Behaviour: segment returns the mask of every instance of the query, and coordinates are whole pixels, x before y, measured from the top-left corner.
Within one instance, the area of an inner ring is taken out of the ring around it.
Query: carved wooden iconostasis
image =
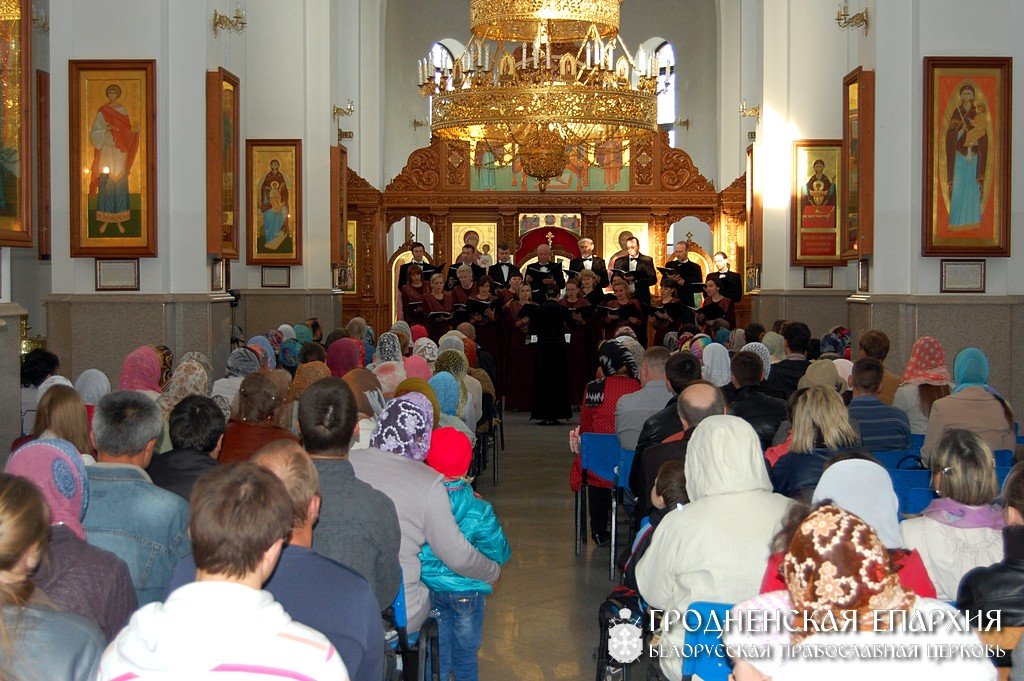
[[[362,315],[378,332],[391,328],[396,262],[408,248],[407,242],[388,252],[388,227],[410,216],[430,225],[434,236],[430,260],[451,264],[462,248],[459,236],[467,233],[467,225],[474,223],[483,228],[471,231],[479,246],[488,245],[495,260],[497,243],[510,243],[517,264],[534,257],[539,243],[553,243],[556,256],[571,257],[578,253],[574,243],[581,237],[593,238],[597,255],[618,252],[618,244],[605,244],[604,225],[633,224],[646,227],[646,239],[641,239],[642,251],[653,256],[657,265],[663,265],[669,250],[665,244],[672,224],[690,215],[711,226],[713,251],[722,250],[729,254],[733,269],[742,272],[746,232],[744,176],[720,193],[697,169],[686,151],[670,147],[665,133],[631,145],[628,151],[628,184],[609,191],[595,190],[594,186],[572,188],[542,193],[533,188],[482,189],[470,174],[479,172],[479,164],[474,164],[469,143],[432,138],[430,146],[413,151],[401,173],[381,193],[350,169],[347,174],[348,220],[356,220],[358,263],[355,292],[344,297],[344,319]],[[739,318],[745,318],[749,305],[745,298],[737,310]],[[700,248],[701,261],[709,255]],[[547,230],[538,238],[537,229]]]

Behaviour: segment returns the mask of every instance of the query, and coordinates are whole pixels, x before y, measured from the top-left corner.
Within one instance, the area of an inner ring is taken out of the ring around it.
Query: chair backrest
[[[1001,491],[1007,477],[1012,469],[1013,466],[999,466],[997,462],[996,471],[997,483]]]
[[[905,468],[912,469],[922,467],[919,449],[910,449],[872,452],[884,468],[889,469]]]
[[[1012,467],[1014,464],[1014,452],[1011,450],[995,450],[993,453],[996,467]]]
[[[727,681],[731,670],[722,643],[722,630],[726,625],[726,617],[733,604],[698,601],[690,604],[685,614],[686,628],[684,647],[689,650],[699,651],[695,657],[684,657],[682,663],[682,673],[684,679],[695,675],[704,681]]]
[[[907,489],[901,498],[900,511],[907,514],[920,514],[937,496],[935,491],[927,487],[917,487]]]
[[[396,628],[406,629],[408,624],[405,592],[404,579],[400,579],[398,592],[391,606],[393,613],[394,621]]]
[[[617,467],[617,473],[616,486],[625,490],[629,491],[629,484],[630,474],[635,455],[635,450],[631,450],[620,448],[619,452],[619,461]]]
[[[913,448],[920,450],[923,446],[925,438],[925,434],[912,434],[910,438],[911,446]]]
[[[615,468],[619,465],[621,449],[617,436],[612,434],[582,433],[581,438],[581,463],[583,469],[609,481],[616,481],[616,476]]]
[[[931,471],[927,469],[915,470],[893,469],[889,469],[888,472],[892,480],[894,489],[900,502],[900,512],[905,514],[912,512],[907,510],[909,506],[908,501],[908,495],[911,489],[929,488],[931,480]]]

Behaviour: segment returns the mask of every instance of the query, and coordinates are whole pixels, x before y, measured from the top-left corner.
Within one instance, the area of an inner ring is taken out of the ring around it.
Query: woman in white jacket
[[[694,601],[736,603],[756,596],[767,564],[770,543],[791,503],[788,498],[774,493],[766,470],[758,436],[747,422],[735,416],[717,415],[706,418],[696,427],[687,447],[685,466],[686,487],[691,503],[665,517],[654,534],[650,547],[635,569],[641,596],[655,609],[684,611]],[[667,624],[670,618],[665,618],[663,628],[661,670],[672,681],[680,681],[682,661],[671,646],[682,646],[685,636],[683,626]]]

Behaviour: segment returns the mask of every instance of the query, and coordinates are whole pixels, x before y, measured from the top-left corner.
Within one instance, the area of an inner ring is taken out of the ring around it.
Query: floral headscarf
[[[400,342],[397,335],[391,332],[385,332],[380,337],[374,358],[376,362],[381,363],[391,361],[402,362],[403,358]]]
[[[378,423],[370,438],[370,446],[387,452],[404,456],[417,461],[425,460],[430,444],[430,434],[433,429],[433,408],[427,397],[418,393],[409,393],[408,395],[391,400],[378,417]]]
[[[227,375],[230,377],[244,377],[258,370],[261,364],[260,359],[255,352],[247,347],[234,349],[230,354],[227,363]]]
[[[160,361],[161,369],[161,376],[160,381],[161,389],[165,386],[170,379],[172,373],[173,363],[173,354],[167,346],[160,345],[153,346],[157,353]]]
[[[436,343],[429,338],[421,338],[414,343],[413,350],[414,355],[422,357],[432,368],[439,354],[439,349]]]
[[[167,419],[174,408],[182,400],[191,395],[208,395],[211,388],[210,377],[205,368],[197,360],[189,359],[184,361],[175,369],[162,394],[157,401],[164,419]]]
[[[212,391],[212,385],[215,379],[214,371],[212,363],[206,355],[198,351],[188,351],[181,356],[179,360],[179,367],[187,361],[192,361],[196,362],[206,371],[208,380],[207,382],[209,387],[206,394],[209,395]]]
[[[96,405],[102,397],[111,391],[111,384],[109,378],[103,372],[98,369],[86,369],[76,380],[74,386],[85,404],[90,405]]]
[[[333,342],[328,349],[326,363],[333,376],[341,377],[353,369],[362,367],[362,344],[354,339],[348,338],[343,338]]]
[[[293,369],[299,365],[299,353],[301,350],[301,344],[295,338],[284,340],[281,345],[279,353],[279,361],[281,366]]]
[[[286,402],[297,401],[309,386],[321,379],[332,376],[331,371],[327,364],[321,361],[314,361],[299,365],[286,397]]]
[[[395,397],[397,398],[413,393],[421,394],[428,399],[433,409],[433,424],[437,426],[440,419],[440,407],[436,393],[430,385],[428,381],[420,378],[414,378],[410,377],[400,383],[395,390]]]
[[[265,335],[275,353],[279,352],[280,346],[284,339],[284,336],[282,332],[276,329],[271,329],[266,332]]]
[[[9,457],[6,467],[7,473],[28,479],[39,488],[50,509],[50,524],[63,523],[81,539],[85,540],[85,534],[81,521],[87,508],[89,497],[88,479],[81,455],[70,442],[62,439],[43,439],[33,441],[19,448]]]
[[[591,407],[597,407],[603,403],[605,390],[605,377],[616,375],[622,367],[628,367],[630,376],[637,372],[637,367],[634,357],[624,345],[617,341],[608,341],[601,344],[598,357],[598,364],[604,377],[589,382],[586,388],[586,404]]]
[[[270,341],[264,336],[254,336],[248,340],[247,345],[251,347],[255,346],[260,348],[262,352],[262,356],[265,361],[267,368],[272,369],[277,368],[276,353]]]
[[[704,351],[712,342],[709,336],[705,334],[697,334],[690,339],[683,347],[684,350],[688,350],[703,362],[703,355]]]
[[[400,320],[394,322],[390,330],[393,333],[403,333],[407,339],[412,339],[412,333],[411,328],[407,322]]]
[[[437,398],[440,410],[444,414],[451,416],[457,416],[459,413],[460,393],[460,384],[450,372],[440,372],[431,378],[428,382],[431,387],[434,391]],[[465,393],[465,388],[462,387],[461,392]]]
[[[119,390],[127,390],[148,391],[158,393],[162,392],[161,381],[162,372],[161,357],[155,348],[151,346],[141,346],[128,355],[123,364],[119,380]]]
[[[827,625],[827,619],[857,611],[857,630],[872,631],[879,627],[884,629],[891,617],[875,618],[875,611],[910,610],[916,601],[917,596],[903,587],[896,573],[892,571],[889,554],[872,528],[858,517],[830,503],[813,511],[798,527],[783,561],[782,571],[797,615],[795,630],[792,634],[795,643]]]
[[[312,330],[304,324],[297,324],[292,327],[295,334],[295,338],[300,341],[300,343],[312,342],[314,339]]]
[[[702,354],[702,361],[703,365],[702,372],[704,379],[718,387],[723,387],[731,381],[731,367],[729,353],[725,346],[716,342],[705,348]]]
[[[767,379],[770,373],[772,364],[770,351],[765,345],[759,342],[751,342],[743,346],[742,351],[748,351],[753,353],[758,356],[762,363],[764,378]]]
[[[923,384],[940,386],[947,385],[951,382],[951,377],[946,364],[946,354],[941,344],[936,338],[929,336],[922,336],[916,340],[912,348],[910,358],[901,379],[902,383],[917,385]]]

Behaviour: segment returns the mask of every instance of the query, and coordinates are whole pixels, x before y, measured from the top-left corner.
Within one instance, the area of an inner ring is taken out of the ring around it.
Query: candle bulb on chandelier
[[[527,61],[527,45],[524,41],[522,44],[522,60],[521,67],[524,71],[526,69]]]
[[[591,45],[588,41],[585,48],[586,54],[586,68],[589,69],[591,68]]]

